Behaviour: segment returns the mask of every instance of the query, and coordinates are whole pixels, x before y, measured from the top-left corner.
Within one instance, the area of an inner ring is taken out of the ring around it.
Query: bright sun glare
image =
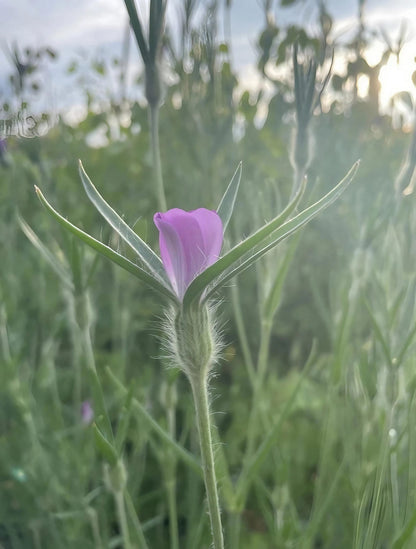
[[[398,64],[396,57],[391,56],[386,65],[380,70],[379,81],[381,86],[380,93],[380,101],[381,105],[386,106],[395,94],[402,91],[409,91],[413,96],[415,92],[415,87],[412,81],[412,74],[415,70],[416,66],[413,55],[402,55]]]

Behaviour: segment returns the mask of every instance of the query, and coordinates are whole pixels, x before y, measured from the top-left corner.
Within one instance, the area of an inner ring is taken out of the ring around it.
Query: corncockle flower
[[[97,209],[110,225],[136,254],[139,262],[134,262],[83,231],[68,221],[51,206],[37,187],[36,191],[41,201],[56,220],[88,245],[165,296],[173,303],[167,314],[164,332],[171,358],[189,378],[194,401],[201,451],[201,462],[205,483],[214,549],[224,549],[220,509],[216,480],[209,410],[208,386],[209,376],[218,356],[220,344],[215,318],[215,308],[209,300],[226,282],[256,262],[266,253],[305,224],[336,200],[353,179],[358,167],[357,162],[340,183],[318,201],[292,217],[302,197],[306,183],[305,179],[283,211],[220,257],[224,231],[231,217],[240,181],[241,165],[236,171],[218,207],[217,212],[202,208],[188,212],[176,208],[155,215],[154,220],[160,235],[160,259],[155,253],[110,206],[95,188],[80,164],[80,174],[86,193]],[[111,489],[119,494],[124,486],[125,476],[116,471],[116,478],[122,483],[111,484]]]
[[[223,224],[217,212],[202,208],[187,212],[181,209],[173,208],[164,213],[155,213],[154,222],[159,231],[159,241],[161,257],[167,274],[174,290],[181,301],[187,288],[194,278],[217,260],[220,253],[223,240]]]

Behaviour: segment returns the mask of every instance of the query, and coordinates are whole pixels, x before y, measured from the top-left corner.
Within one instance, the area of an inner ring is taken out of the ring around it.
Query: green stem
[[[254,382],[251,413],[248,420],[247,437],[247,443],[244,461],[249,462],[254,454],[256,438],[259,430],[258,425],[259,416],[261,416],[264,400],[262,397],[262,392],[268,365],[269,349],[271,334],[272,322],[265,318],[261,324],[260,344],[257,362],[257,370]]]
[[[75,409],[79,411],[81,409],[82,395],[82,346],[80,335],[80,327],[77,319],[75,317],[74,322],[69,323],[71,327],[72,359],[72,366],[74,374],[73,398]],[[74,293],[68,293],[66,297],[68,309],[68,317],[72,319],[72,312],[76,310],[77,305]]]
[[[305,168],[300,167],[296,167],[294,170],[293,184],[292,189],[291,197],[295,196],[296,193],[302,184],[302,182],[306,175],[306,171]]]
[[[143,530],[136,511],[131,497],[128,491],[126,489],[124,495],[128,513],[129,513],[131,523],[133,527],[133,533],[135,537],[138,544],[138,549],[149,549],[149,548],[144,535]]]
[[[93,536],[94,544],[95,549],[103,549],[103,544],[101,538],[99,524],[98,520],[97,513],[92,507],[88,507],[86,510],[88,518],[90,523]]]
[[[93,348],[91,339],[91,335],[89,326],[86,326],[81,332],[83,340],[83,348],[88,372],[92,383],[92,387],[94,406],[97,414],[98,411],[96,422],[100,427],[104,427],[106,436],[113,442],[113,433],[111,423],[107,411],[105,403],[104,396],[101,384],[96,368]]]
[[[254,386],[256,374],[254,365],[247,336],[247,332],[245,327],[243,315],[240,304],[239,293],[237,282],[235,282],[231,288],[232,301],[234,316],[236,324],[238,336],[245,364],[252,386]]]
[[[175,454],[170,450],[167,457],[167,462],[165,467],[166,473],[166,484],[168,503],[169,520],[170,540],[171,549],[179,549],[179,542],[178,521],[176,495],[176,482],[175,475],[177,462]],[[167,417],[169,433],[173,440],[175,437],[176,426],[175,409],[175,400],[174,396],[176,388],[175,382],[173,382],[168,388],[168,398]]]
[[[169,471],[169,477],[166,483],[167,495],[168,501],[169,523],[170,545],[171,549],[179,549],[179,542],[178,521],[177,516],[176,493],[176,484],[174,476],[174,471]]]
[[[154,173],[156,184],[156,188],[158,207],[161,211],[167,211],[167,206],[164,188],[162,170],[160,155],[159,134],[159,107],[156,105],[149,104],[149,122],[151,138],[151,147]]]
[[[133,398],[132,403],[133,410],[136,412],[138,418],[139,424],[144,422],[160,439],[166,443],[167,447],[173,450],[179,458],[180,457],[187,466],[198,475],[202,475],[201,467],[197,459],[189,452],[173,439],[170,436],[151,416],[140,402],[135,398]],[[122,395],[126,395],[128,391],[116,377],[109,367],[107,367],[106,372],[109,378],[116,388],[120,391]]]
[[[214,549],[224,549],[224,545],[219,502],[212,445],[211,426],[209,410],[207,379],[206,371],[190,379],[194,400],[201,452],[203,470],[208,503],[208,507],[210,518]]]
[[[125,507],[123,491],[119,490],[114,494],[116,505],[118,518],[121,529],[122,536],[123,542],[123,549],[132,549],[132,545],[131,545],[129,532]]]
[[[269,354],[269,350],[272,327],[272,319],[265,318],[267,319],[262,320],[261,327],[261,336],[257,368],[257,391],[261,391],[264,380],[267,370]]]
[[[228,526],[229,544],[230,549],[239,549],[240,545],[240,541],[241,523],[242,525],[241,517],[241,513],[230,513],[229,518]]]

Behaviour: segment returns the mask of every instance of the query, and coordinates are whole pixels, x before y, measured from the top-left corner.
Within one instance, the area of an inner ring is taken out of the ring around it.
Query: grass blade
[[[278,440],[282,427],[292,408],[303,382],[309,373],[312,366],[315,362],[316,356],[316,342],[314,341],[306,364],[293,390],[277,420],[271,428],[267,436],[263,441],[250,461],[243,469],[236,485],[236,500],[240,501],[245,495],[258,470],[261,466]]]
[[[137,413],[138,420],[151,429],[161,440],[165,442],[168,448],[172,449],[181,460],[193,471],[199,476],[202,477],[203,472],[199,461],[181,445],[172,438],[169,433],[162,428],[159,424],[149,413],[141,403],[134,397],[132,399],[132,410]],[[122,394],[126,395],[128,391],[120,381],[116,377],[109,367],[107,367],[106,372],[109,379],[113,384]]]
[[[29,225],[18,215],[18,222],[22,230],[28,239],[59,277],[66,287],[73,291],[74,287],[69,274],[59,261],[49,250],[43,243]]]

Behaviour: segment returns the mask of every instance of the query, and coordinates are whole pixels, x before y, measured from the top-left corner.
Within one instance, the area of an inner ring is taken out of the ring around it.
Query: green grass
[[[393,128],[389,117],[374,118],[369,100],[331,111],[314,117],[310,130],[314,145],[304,203],[309,206],[333,187],[358,157],[363,160],[355,181],[340,199],[299,233],[273,250],[218,293],[225,348],[211,385],[215,454],[226,545],[230,549],[410,549],[416,545],[415,303],[416,271],[414,196],[398,197],[393,186],[411,136]],[[9,139],[9,165],[0,165],[0,230],[2,266],[0,273],[0,546],[15,549],[142,547],[152,549],[209,549],[211,540],[190,389],[184,376],[168,365],[160,342],[164,300],[137,279],[78,243],[50,217],[37,199],[32,185],[39,186],[54,206],[78,226],[134,261],[134,255],[102,221],[85,195],[76,169],[79,157],[107,201],[154,251],[159,249],[152,219],[156,207],[146,110],[136,103],[130,105],[132,121],[143,129],[138,133],[120,126],[122,137],[97,150],[85,146],[86,136],[109,115],[90,113],[75,129],[61,122],[41,139]],[[160,146],[168,207],[215,208],[241,159],[243,163],[240,190],[225,245],[230,248],[280,212],[291,197],[291,129],[286,121],[293,108],[290,95],[278,94],[272,99],[264,126],[257,128],[252,115],[259,101],[234,103],[230,98],[236,84],[225,57],[216,48],[216,73],[205,81],[196,70],[189,75],[176,66],[179,82],[168,88],[160,114]],[[81,402],[94,402],[95,426],[82,423]],[[236,116],[245,119],[245,133],[237,143],[232,137]]]

